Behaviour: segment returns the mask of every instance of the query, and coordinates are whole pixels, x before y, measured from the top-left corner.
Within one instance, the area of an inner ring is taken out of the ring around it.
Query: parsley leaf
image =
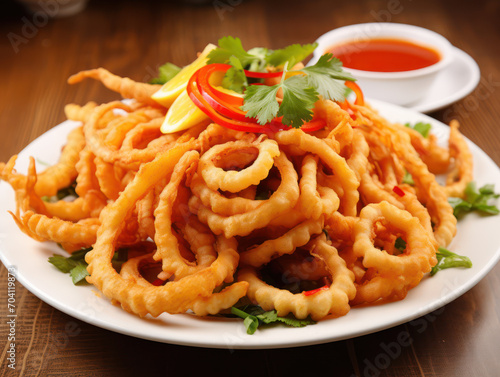
[[[247,112],[246,116],[250,118],[256,118],[259,124],[264,125],[276,117],[279,110],[279,104],[276,98],[277,93],[280,88],[281,84],[278,84],[273,86],[255,85],[247,87],[244,98],[244,104],[241,109]]]
[[[208,60],[207,64],[218,63],[228,63],[231,56],[233,56],[239,60],[244,68],[260,58],[255,55],[250,54],[243,48],[241,40],[230,36],[226,36],[219,39],[218,44],[219,47],[211,51],[208,55]]]
[[[319,94],[324,98],[339,101],[343,101],[346,93],[346,88],[343,81],[353,81],[354,79],[351,74],[342,70],[342,64],[340,60],[334,57],[330,52],[321,56],[318,61],[313,65],[299,70],[307,74],[308,85],[316,89]]]
[[[233,66],[227,70],[221,84],[225,88],[232,90],[239,93],[243,93],[244,88],[248,86],[247,79],[243,70],[243,66],[239,59],[232,55],[229,59],[229,63]]]
[[[460,216],[473,211],[478,211],[490,215],[496,215],[500,212],[497,206],[489,204],[489,200],[498,198],[500,195],[494,192],[494,185],[490,184],[487,184],[478,189],[475,182],[470,182],[465,189],[465,199],[454,197],[448,198],[448,202],[453,208],[455,217],[459,218]]]
[[[247,330],[247,334],[254,334],[261,324],[269,324],[277,322],[283,323],[289,326],[298,327],[303,327],[310,324],[315,324],[316,322],[310,319],[299,320],[292,316],[282,317],[278,316],[276,310],[269,311],[265,311],[259,306],[249,305],[243,308],[232,307],[231,312],[232,314],[244,319],[244,324]]]
[[[69,273],[75,266],[76,268],[76,262],[73,261],[61,255],[55,254],[47,260],[62,272],[65,273]]]
[[[256,47],[249,50],[248,51],[249,54],[255,57],[255,60],[248,66],[245,68],[251,71],[258,71],[256,72],[265,71],[267,64],[267,57],[270,52],[270,50],[266,48],[260,47]]]
[[[425,138],[427,138],[429,135],[431,128],[432,130],[432,126],[430,123],[418,122],[414,124],[406,123],[405,126],[413,129],[418,132]]]
[[[79,263],[70,271],[70,275],[74,284],[76,285],[80,282],[85,280],[85,277],[90,275],[87,270],[87,264]]]
[[[47,260],[62,272],[70,274],[72,280],[75,285],[81,282],[85,282],[85,277],[89,275],[89,274],[86,268],[88,264],[85,261],[85,255],[93,248],[86,248],[74,252],[70,257],[65,257],[59,254],[55,254]]]
[[[315,50],[318,45],[316,42],[312,44],[304,44],[306,45],[295,44],[288,46],[282,49],[275,50],[270,52],[267,57],[266,60],[269,65],[276,67],[283,67],[288,61],[288,66],[292,67],[299,62],[300,62],[310,55]]]
[[[163,85],[164,84],[173,78],[173,77],[177,75],[181,69],[181,68],[169,62],[168,62],[158,68],[158,77],[154,78],[149,81],[150,84],[159,84]]]
[[[291,126],[298,129],[303,123],[311,120],[313,116],[312,108],[318,99],[318,93],[315,88],[307,85],[307,78],[300,75],[295,75],[281,82],[280,86],[283,90],[283,100],[279,108],[277,116],[283,116],[282,121],[283,124]]]
[[[435,275],[438,271],[443,270],[449,268],[456,268],[460,267],[465,268],[472,268],[472,263],[468,257],[459,255],[448,250],[444,248],[440,247],[436,253],[437,263],[432,269],[430,273],[431,276]]]
[[[318,94],[315,89],[307,85],[307,79],[303,76],[299,75],[295,75],[273,86],[251,86],[246,89],[242,110],[247,111],[247,117],[252,117],[257,119],[258,123],[263,125],[269,122],[276,117],[283,116],[282,121],[283,124],[298,128],[305,122],[311,120],[313,115],[312,109],[318,98]],[[276,95],[279,89],[283,89],[283,100],[280,106],[277,100]]]
[[[208,56],[208,64],[217,63],[228,64],[231,56],[237,58],[241,63],[244,68],[253,71],[264,71],[267,65],[275,67],[283,67],[287,62],[290,67],[303,60],[312,53],[317,46],[317,43],[301,45],[299,44],[294,44],[281,49],[274,50],[270,50],[266,48],[258,47],[253,48],[247,51],[243,48],[241,40],[230,36],[222,37],[218,42],[218,47],[210,52]]]
[[[218,40],[218,48],[211,51],[208,56],[208,64],[216,63],[231,64],[232,66],[227,72],[222,83],[223,87],[244,94],[244,103],[241,109],[247,112],[246,117],[256,119],[258,124],[265,125],[277,117],[282,117],[281,122],[286,125],[298,128],[312,119],[314,105],[320,95],[324,98],[339,101],[343,101],[348,90],[344,84],[345,80],[354,80],[351,74],[342,70],[342,63],[330,53],[323,55],[316,64],[292,72],[299,73],[285,79],[288,66],[292,66],[306,58],[317,47],[317,43],[301,45],[295,44],[275,51],[264,48],[254,48],[246,52],[239,38],[228,36]],[[266,66],[271,66],[283,68],[283,75],[280,83],[272,86],[260,85],[249,85],[252,81],[246,78],[243,70],[248,69],[254,71],[265,71]],[[284,95],[280,105],[276,96],[281,88]]]
[[[403,183],[407,184],[411,186],[414,186],[415,184],[414,180],[411,174],[407,171],[405,171],[405,173],[403,177],[402,182]]]

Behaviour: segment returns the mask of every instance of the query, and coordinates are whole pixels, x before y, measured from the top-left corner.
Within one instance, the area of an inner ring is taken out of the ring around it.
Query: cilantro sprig
[[[63,273],[69,273],[74,285],[83,284],[86,282],[85,277],[90,275],[87,270],[88,265],[85,259],[86,254],[92,250],[92,247],[88,248],[83,248],[72,253],[72,255],[68,257],[59,254],[55,254],[48,258],[48,262],[52,264]],[[115,269],[119,271],[123,263],[128,260],[128,253],[127,249],[118,249],[115,253],[112,259],[112,264]]]
[[[307,77],[296,75],[284,80],[284,74],[279,84],[272,86],[251,86],[247,88],[244,98],[244,103],[242,110],[247,111],[247,117],[256,118],[259,124],[263,125],[269,122],[276,117],[282,116],[282,122],[283,124],[298,128],[304,123],[312,119],[313,115],[312,109],[318,98],[318,94],[314,87],[307,86]],[[283,92],[283,98],[281,106],[276,98],[277,92],[281,89]]]
[[[55,254],[47,260],[62,272],[70,274],[74,285],[85,282],[85,277],[90,275],[89,274],[86,268],[88,265],[85,261],[85,255],[93,248],[86,248],[74,252],[70,257],[65,257],[59,254]]]
[[[264,311],[260,306],[252,305],[248,305],[242,308],[232,307],[231,312],[232,314],[244,319],[244,324],[247,330],[247,334],[253,335],[261,324],[269,324],[279,322],[283,323],[286,325],[294,327],[303,327],[311,324],[315,324],[316,322],[310,319],[306,319],[300,320],[290,316],[284,317],[278,316],[276,310],[268,311]]]
[[[278,67],[284,67],[288,62],[288,66],[292,67],[297,63],[303,60],[312,53],[317,46],[317,43],[301,45],[297,44],[291,45],[282,49],[275,50],[259,47],[253,48],[247,51],[243,48],[241,39],[229,36],[219,39],[217,48],[211,51],[208,56],[208,60],[207,64],[219,63],[228,64],[233,64],[230,60],[231,56],[239,61],[242,67],[248,70],[260,72],[264,72],[267,66]]]
[[[229,64],[233,66],[227,71],[222,83],[224,87],[244,94],[244,103],[241,109],[247,112],[247,117],[256,119],[259,124],[263,125],[278,117],[282,117],[282,124],[298,128],[304,123],[310,121],[313,116],[312,110],[316,101],[321,97],[342,102],[345,98],[346,92],[345,80],[354,81],[352,75],[342,70],[342,63],[330,53],[323,55],[314,65],[295,70],[288,70],[288,67],[293,67],[312,53],[317,46],[316,43],[303,45],[295,44],[282,49],[274,50],[262,48],[256,48],[246,51],[243,47],[240,39],[228,36],[221,38],[218,42],[219,47],[211,51],[208,56],[208,64],[217,63]],[[284,72],[279,83],[271,86],[259,85],[250,85],[242,69],[264,72],[267,67],[275,67]],[[279,103],[276,96],[281,89],[284,98]],[[294,74],[287,77],[289,72]]]
[[[432,269],[430,273],[431,276],[435,275],[439,271],[450,268],[471,268],[472,264],[471,260],[466,256],[459,255],[448,250],[440,246],[437,253],[436,252],[437,263]]]
[[[500,213],[499,208],[495,205],[490,203],[490,200],[498,198],[500,194],[494,192],[494,184],[487,184],[479,188],[477,188],[476,182],[471,182],[466,186],[465,193],[465,198],[449,197],[448,201],[453,208],[455,217],[459,218],[465,214],[475,211],[488,215],[496,215]]]
[[[346,86],[342,83],[345,81],[354,81],[353,77],[350,73],[343,71],[341,61],[333,56],[330,52],[326,54],[322,55],[314,65],[303,68],[298,72],[303,72],[307,74],[308,85],[316,89],[319,95],[326,99],[341,101],[344,100],[346,92]]]

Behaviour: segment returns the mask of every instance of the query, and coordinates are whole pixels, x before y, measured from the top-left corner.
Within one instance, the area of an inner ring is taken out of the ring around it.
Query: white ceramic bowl
[[[427,29],[411,25],[403,24],[378,22],[380,23],[370,23],[350,25],[329,31],[317,39],[318,47],[308,65],[314,64],[327,50],[333,46],[346,43],[370,39],[389,38],[404,40],[432,48],[441,55],[441,59],[433,65],[420,69],[398,72],[378,72],[358,70],[344,67],[345,70],[351,72],[367,98],[377,99],[399,105],[410,105],[414,102],[420,100],[427,92],[432,83],[438,75],[452,60],[452,46],[449,41],[439,34]]]

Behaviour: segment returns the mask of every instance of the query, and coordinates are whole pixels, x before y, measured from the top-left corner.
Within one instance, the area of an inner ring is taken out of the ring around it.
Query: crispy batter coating
[[[15,192],[16,210],[13,219],[22,231],[36,240],[58,242],[69,252],[85,247],[94,248],[87,255],[89,282],[95,285],[106,297],[139,316],[189,312],[201,316],[220,313],[245,298],[267,310],[275,309],[280,316],[292,313],[298,318],[311,317],[315,320],[346,315],[354,305],[404,298],[409,290],[416,287],[436,262],[436,249],[452,242],[456,229],[456,221],[447,196],[462,196],[466,186],[472,179],[472,155],[456,121],[451,122],[448,148],[438,146],[436,136],[426,138],[411,128],[389,122],[367,105],[351,105],[348,113],[336,102],[321,100],[316,103],[313,117],[325,120],[325,129],[308,133],[296,128],[263,135],[231,130],[216,124],[201,124],[181,132],[165,135],[159,131],[167,111],[150,98],[159,86],[136,82],[101,69],[79,72],[67,81],[73,84],[92,77],[131,101],[98,104],[90,102],[83,106],[71,104],[65,108],[67,118],[83,123],[70,132],[58,163],[38,173],[32,158],[25,176],[15,170],[16,156],[0,166],[0,178],[10,184]],[[130,256],[118,272],[112,264],[113,254],[124,245],[139,245],[146,242],[151,246],[143,252]],[[55,197],[60,189],[74,187],[76,198]],[[447,173],[446,185],[439,185],[434,174]],[[407,242],[404,251],[395,247],[398,237]],[[154,281],[146,272],[150,265],[157,269]],[[404,181],[408,172],[414,184]]]

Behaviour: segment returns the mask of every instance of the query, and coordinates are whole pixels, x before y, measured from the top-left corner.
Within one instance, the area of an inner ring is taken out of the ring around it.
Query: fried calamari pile
[[[99,69],[82,72],[69,79],[72,84],[90,76],[130,100],[101,104],[67,105],[67,118],[81,122],[69,135],[58,163],[37,173],[33,157],[26,175],[15,172],[16,155],[0,167],[0,177],[14,188],[16,197],[16,212],[11,214],[21,230],[35,240],[58,242],[69,252],[92,246],[87,255],[89,282],[126,310],[141,316],[193,312],[197,315],[217,314],[245,299],[283,316],[292,313],[298,318],[310,317],[315,320],[346,315],[351,306],[383,300],[403,299],[436,264],[436,250],[450,243],[456,232],[456,219],[447,200],[447,196],[460,196],[472,176],[472,157],[455,121],[450,124],[449,147],[441,147],[434,136],[425,137],[411,128],[389,122],[368,106],[352,105],[350,113],[333,101],[317,101],[313,117],[325,120],[326,128],[308,133],[295,129],[259,134],[231,130],[214,123],[203,122],[187,130],[163,135],[160,129],[167,110],[150,99],[159,86],[135,82]],[[118,271],[111,262],[116,251],[124,247],[136,250]],[[73,183],[76,195],[73,200],[44,200]],[[446,185],[439,185],[434,175],[448,174]],[[153,279],[146,271],[156,270]]]

